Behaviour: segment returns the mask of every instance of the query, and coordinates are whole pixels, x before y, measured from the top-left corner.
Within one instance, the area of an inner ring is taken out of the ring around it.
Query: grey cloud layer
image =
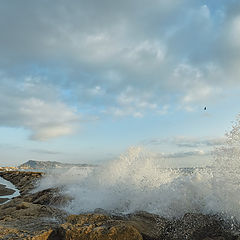
[[[156,138],[154,139],[146,140],[142,141],[142,144],[145,145],[160,145],[165,143],[172,144],[179,147],[195,148],[202,147],[215,147],[223,145],[226,141],[226,138],[221,137],[215,138],[200,138],[182,137],[173,137],[175,138],[161,139]]]
[[[25,1],[25,4],[17,0],[1,2],[0,13],[0,68],[3,73],[0,77],[0,92],[3,102],[0,124],[4,126],[24,127],[33,131],[32,139],[44,139],[72,133],[79,118],[72,105],[92,109],[94,115],[107,114],[118,116],[125,116],[142,117],[149,112],[165,114],[171,105],[176,105],[187,110],[194,110],[194,104],[200,105],[211,99],[218,100],[226,88],[240,88],[239,78],[240,74],[239,66],[240,62],[240,4],[233,0],[225,0],[208,2],[184,0],[144,0],[122,1],[114,2],[109,0],[69,1]],[[26,83],[26,78],[37,78],[38,82],[29,80],[29,84],[34,84],[23,92],[15,86]],[[43,113],[48,113],[43,119]]]
[[[193,151],[178,152],[169,154],[163,154],[163,157],[168,158],[181,158],[192,157],[203,156],[207,156],[211,154],[211,152],[207,152],[200,150],[195,150]]]

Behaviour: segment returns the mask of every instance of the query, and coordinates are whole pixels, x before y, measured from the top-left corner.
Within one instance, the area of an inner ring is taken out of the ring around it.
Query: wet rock
[[[8,198],[0,198],[0,204],[2,204],[8,201],[10,199]]]
[[[7,188],[5,185],[0,184],[0,196],[4,196],[13,194],[15,191],[15,190]]]
[[[187,239],[195,240],[212,239],[217,240],[224,239],[228,240],[235,239],[235,237],[228,232],[224,230],[221,220],[215,216],[206,215],[194,213],[188,213],[183,216],[183,218],[175,221],[171,224],[165,239],[174,239],[178,240]]]
[[[47,205],[58,206],[63,206],[67,204],[71,199],[71,198],[63,194],[62,193],[60,189],[56,188],[50,188],[38,192],[29,194],[26,196],[24,198],[25,201],[34,203],[35,204]]]
[[[165,239],[164,238],[166,234],[166,232],[165,234],[167,228],[170,223],[168,220],[157,215],[146,212],[138,212],[133,214],[128,215],[126,221],[137,229],[141,234],[145,240]]]

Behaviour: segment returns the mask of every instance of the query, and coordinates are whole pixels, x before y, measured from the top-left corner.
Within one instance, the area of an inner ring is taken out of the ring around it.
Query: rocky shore
[[[5,185],[0,184],[0,204],[2,204],[9,200],[9,198],[7,197],[1,197],[3,196],[7,196],[13,194],[15,191],[6,187]]]
[[[69,215],[64,211],[59,208],[72,199],[62,195],[60,189],[47,189],[35,193],[31,193],[37,182],[45,174],[36,172],[26,172],[12,171],[10,172],[0,172],[0,176],[14,184],[20,191],[21,195],[0,206],[0,239],[49,240],[74,240],[72,239],[86,240],[169,240],[173,239],[178,240],[240,240],[240,234],[237,227],[233,229],[225,222],[217,216],[205,215],[198,213],[190,213],[186,214],[180,219],[169,220],[159,216],[145,212],[137,212],[132,214],[117,216],[108,213],[101,209],[96,209],[93,213],[77,215]]]

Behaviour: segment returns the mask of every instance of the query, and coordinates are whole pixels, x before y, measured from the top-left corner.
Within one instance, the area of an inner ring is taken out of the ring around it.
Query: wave
[[[238,118],[231,131],[226,134],[227,140],[222,146],[214,150],[214,161],[211,167],[188,169],[181,169],[163,168],[164,159],[157,159],[150,153],[139,147],[132,147],[117,159],[104,166],[93,168],[81,168],[75,167],[56,175],[52,174],[43,179],[41,183],[40,188],[64,186],[64,193],[70,195],[73,199],[66,208],[68,212],[77,214],[92,211],[99,208],[116,213],[129,213],[137,211],[146,211],[170,218],[179,217],[188,212],[195,212],[207,214],[220,214],[224,216],[240,220],[240,129],[240,122]]]

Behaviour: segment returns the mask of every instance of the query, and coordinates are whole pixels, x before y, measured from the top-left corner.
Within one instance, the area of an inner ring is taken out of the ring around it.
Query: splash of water
[[[214,151],[215,160],[212,167],[208,168],[184,169],[178,169],[162,168],[163,159],[157,159],[151,154],[140,147],[131,148],[124,154],[114,161],[105,166],[94,168],[83,169],[79,168],[73,168],[57,176],[49,176],[41,182],[42,188],[64,185],[64,192],[74,198],[65,210],[74,213],[79,213],[93,211],[98,208],[119,213],[127,213],[142,210],[158,214],[167,217],[179,217],[188,212],[196,212],[216,214],[221,214],[227,216],[233,216],[240,221],[240,122],[238,118],[231,131],[226,134],[227,139],[225,144]]]

